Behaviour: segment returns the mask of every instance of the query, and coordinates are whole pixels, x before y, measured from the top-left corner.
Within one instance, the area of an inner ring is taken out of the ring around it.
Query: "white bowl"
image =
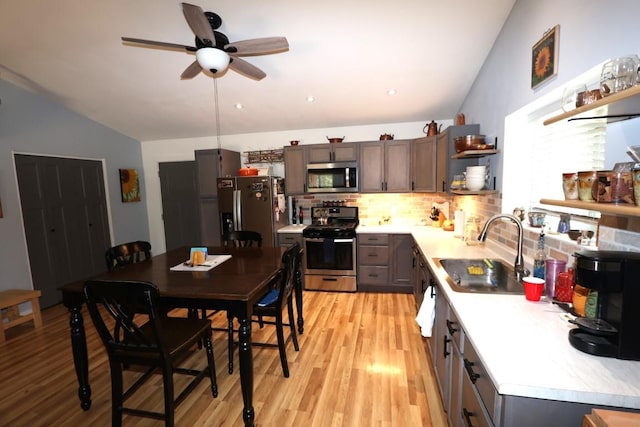
[[[486,181],[486,177],[484,176],[467,176],[466,179],[467,182],[472,181],[480,182],[484,182]]]
[[[479,183],[473,182],[469,182],[467,181],[465,185],[468,190],[473,191],[477,191],[482,189],[485,185],[484,181],[483,181]]]

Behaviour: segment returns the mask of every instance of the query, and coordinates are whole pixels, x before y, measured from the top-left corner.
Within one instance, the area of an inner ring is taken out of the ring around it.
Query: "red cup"
[[[545,280],[540,278],[532,277],[523,277],[523,283],[525,294],[526,299],[530,301],[539,301],[544,290]]]

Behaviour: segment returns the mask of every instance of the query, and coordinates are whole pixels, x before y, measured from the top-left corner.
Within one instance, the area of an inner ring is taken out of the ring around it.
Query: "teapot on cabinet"
[[[442,125],[438,126],[438,125],[433,119],[431,122],[426,125],[423,129],[423,132],[428,136],[434,136],[440,133]]]

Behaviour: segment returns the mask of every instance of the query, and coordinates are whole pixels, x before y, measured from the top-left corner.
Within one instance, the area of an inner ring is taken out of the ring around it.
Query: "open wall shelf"
[[[584,105],[573,110],[551,117],[542,123],[546,126],[564,120],[585,120],[606,118],[608,123],[616,122],[633,118],[640,116],[640,84],[625,90],[605,97],[590,104]]]

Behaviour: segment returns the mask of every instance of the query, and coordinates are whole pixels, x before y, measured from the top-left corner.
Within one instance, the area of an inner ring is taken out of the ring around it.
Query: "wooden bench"
[[[5,342],[5,330],[14,326],[33,320],[35,328],[42,327],[42,320],[40,310],[39,298],[42,293],[38,290],[18,290],[13,289],[9,290],[0,291],[0,343]],[[32,308],[32,313],[25,315],[20,315],[19,309],[19,305],[30,301]],[[6,313],[3,312],[6,308]],[[5,319],[9,320],[6,323]]]

